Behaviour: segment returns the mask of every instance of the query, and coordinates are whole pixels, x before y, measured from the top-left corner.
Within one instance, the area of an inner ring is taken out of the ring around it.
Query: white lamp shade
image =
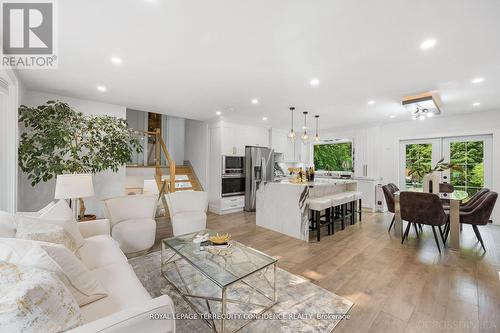
[[[92,175],[88,174],[65,174],[57,176],[55,195],[55,199],[69,199],[89,197],[94,196],[94,190],[92,180]]]

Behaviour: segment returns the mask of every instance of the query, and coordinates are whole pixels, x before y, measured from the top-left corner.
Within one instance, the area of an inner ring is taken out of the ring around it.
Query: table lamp
[[[64,174],[57,176],[55,194],[55,199],[70,199],[71,205],[76,218],[78,221],[77,199],[80,203],[80,218],[83,218],[85,213],[85,206],[82,198],[94,196],[94,191],[91,174]]]

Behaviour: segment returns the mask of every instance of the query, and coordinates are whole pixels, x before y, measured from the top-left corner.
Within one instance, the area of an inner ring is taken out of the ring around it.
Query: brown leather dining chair
[[[472,226],[473,230],[483,249],[486,253],[486,249],[481,235],[479,231],[478,226],[483,225],[487,225],[489,221],[499,195],[495,192],[491,191],[481,196],[482,197],[475,203],[475,207],[473,209],[466,211],[460,211],[460,224],[469,224]],[[445,235],[445,239],[447,239],[449,232],[449,227],[448,227]]]
[[[435,241],[439,251],[441,253],[438,237],[436,231],[436,226],[439,231],[444,245],[445,240],[443,230],[440,228],[447,223],[448,217],[443,207],[440,199],[438,195],[429,193],[411,192],[401,192],[400,197],[401,219],[408,221],[408,223],[401,244],[408,236],[409,230],[412,223],[415,225],[417,224],[428,225],[432,227]]]
[[[486,188],[484,188],[477,192],[465,203],[460,205],[460,211],[463,212],[467,212],[471,211],[480,204],[484,196],[490,192],[490,190]],[[448,222],[445,226],[444,230],[445,234],[445,239],[447,239],[447,236],[449,232],[449,220]],[[446,205],[443,205],[444,208],[446,213],[449,214],[449,209],[450,209],[449,205],[444,204]],[[460,229],[462,230],[462,225]]]
[[[387,184],[382,187],[384,195],[388,209],[388,211],[392,213],[395,214],[395,204],[394,193],[395,193],[400,190],[399,189],[395,184],[391,183]],[[394,215],[391,222],[388,232],[390,232],[391,229],[395,221],[395,215]]]

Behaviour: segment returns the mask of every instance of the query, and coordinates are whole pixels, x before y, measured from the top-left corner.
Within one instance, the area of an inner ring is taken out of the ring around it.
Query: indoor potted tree
[[[49,101],[44,105],[36,107],[28,107],[23,105],[19,106],[19,121],[23,126],[18,152],[19,158],[19,165],[22,171],[27,174],[32,186],[50,180],[61,174],[70,173],[88,173],[92,174],[107,170],[118,171],[119,167],[130,161],[133,151],[140,153],[142,149],[140,141],[133,131],[128,128],[126,120],[104,115],[98,115],[86,116],[74,110],[66,103],[59,101]],[[85,206],[80,198],[80,218],[84,216]]]

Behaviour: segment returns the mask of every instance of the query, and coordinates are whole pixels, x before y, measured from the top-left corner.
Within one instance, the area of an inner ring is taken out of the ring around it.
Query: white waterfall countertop
[[[277,180],[271,183],[276,184],[288,185],[299,186],[317,187],[322,186],[333,186],[342,185],[353,184],[357,183],[357,181],[352,179],[333,179],[321,178],[317,178],[313,181],[304,182],[300,183],[292,182],[291,183],[290,178],[286,178],[278,180]]]
[[[350,179],[333,179],[317,178],[313,181],[301,183],[291,182],[289,178],[284,178],[269,182],[260,184],[256,194],[256,224],[263,227],[279,232],[304,241],[309,241],[309,224],[308,199],[320,197],[348,191],[357,191],[357,181]]]

